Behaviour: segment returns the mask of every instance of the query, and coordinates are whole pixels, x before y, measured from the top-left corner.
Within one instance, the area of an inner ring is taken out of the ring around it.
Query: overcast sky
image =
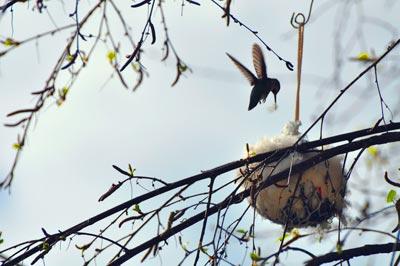
[[[131,197],[129,187],[98,204],[97,199],[114,183],[123,178],[110,165],[115,164],[125,169],[130,162],[137,170],[136,174],[161,177],[169,182],[180,179],[240,158],[246,143],[254,143],[262,137],[279,134],[284,124],[293,119],[296,72],[290,72],[285,65],[263,47],[267,62],[269,76],[280,79],[281,90],[278,96],[278,109],[274,112],[269,111],[273,101],[272,97],[251,111],[247,111],[251,87],[225,55],[227,51],[252,70],[251,45],[258,40],[242,27],[233,23],[227,28],[219,9],[209,1],[202,1],[200,6],[186,4],[181,16],[180,1],[168,1],[165,6],[170,37],[179,55],[193,71],[184,75],[175,87],[170,86],[175,77],[175,63],[172,57],[165,62],[161,62],[163,33],[158,10],[155,14],[154,24],[158,33],[157,43],[151,46],[148,39],[144,45],[143,63],[150,75],[135,92],[124,89],[116,78],[106,83],[113,70],[105,57],[110,48],[100,44],[94,56],[69,92],[67,100],[61,107],[51,103],[39,113],[31,130],[16,171],[10,195],[7,191],[0,191],[0,226],[5,242],[2,247],[42,236],[41,227],[52,233],[69,227]],[[361,1],[356,5],[341,1],[315,1],[313,15],[305,30],[301,117],[303,131],[341,89],[366,67],[362,64],[347,59],[362,52],[382,54],[390,42],[400,36],[391,28],[400,26],[399,5],[394,1]],[[63,33],[21,46],[0,59],[0,123],[14,122],[5,114],[18,109],[32,107],[36,100],[29,92],[41,90],[71,31],[67,30]],[[232,13],[254,30],[279,55],[295,64],[297,56],[297,33],[289,23],[292,12],[308,12],[308,2],[251,0],[247,1],[233,1]],[[370,126],[380,117],[379,98],[370,76],[361,80],[333,110],[335,114],[327,118],[324,136]],[[46,13],[40,14],[24,4],[15,4],[13,15],[9,12],[0,16],[0,35],[2,39],[9,37],[20,40],[55,27]],[[0,177],[6,176],[12,164],[15,152],[12,148],[21,129],[1,127],[0,132]],[[392,109],[399,106],[398,83],[387,71],[391,63],[390,58],[378,67],[383,95]],[[117,1],[133,30],[133,37],[138,38],[146,19],[147,8],[130,9],[130,1]],[[76,249],[63,244],[60,250],[54,250],[46,258],[47,265],[76,265],[82,261]],[[59,26],[73,22],[68,16],[74,9],[73,4],[52,1],[47,3],[49,12]],[[274,229],[272,243],[278,236],[280,227],[260,219],[260,233]],[[81,16],[97,1],[81,1]],[[132,53],[122,35],[118,34],[122,43],[122,55]],[[81,30],[86,34],[95,31],[98,19]],[[115,16],[111,15],[110,22],[117,31],[121,29]],[[319,132],[317,128],[307,138],[315,140]],[[345,59],[337,72],[337,58]],[[333,82],[333,73],[339,73],[337,83]],[[134,187],[134,194],[144,193],[140,188]],[[158,265],[158,260],[152,260],[149,265]],[[166,250],[164,263],[170,259]],[[190,242],[194,248],[197,237]],[[398,48],[393,54],[399,58]],[[62,78],[57,86],[64,86]],[[230,178],[234,172],[224,176]],[[245,201],[239,208],[247,206]],[[0,45],[0,52],[6,47]]]

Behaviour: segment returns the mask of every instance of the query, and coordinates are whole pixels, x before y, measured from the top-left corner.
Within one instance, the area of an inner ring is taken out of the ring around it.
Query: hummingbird
[[[253,109],[258,103],[264,103],[270,91],[274,94],[275,105],[276,103],[276,96],[280,89],[280,84],[278,79],[268,78],[267,73],[266,64],[264,58],[263,52],[259,45],[255,43],[252,48],[253,63],[257,76],[257,77],[248,69],[243,65],[236,59],[228,53],[226,53],[227,55],[246,78],[250,83],[253,86],[250,97],[250,101],[248,109],[249,111]]]

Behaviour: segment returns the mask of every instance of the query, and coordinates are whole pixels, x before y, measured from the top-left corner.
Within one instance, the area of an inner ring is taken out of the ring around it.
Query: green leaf
[[[50,246],[49,243],[45,242],[43,242],[42,245],[42,250],[48,252],[50,250]]]
[[[74,56],[70,54],[69,53],[66,57],[66,59],[69,63],[70,62],[74,60]]]
[[[132,176],[134,176],[134,174],[136,170],[136,168],[134,168],[130,165],[132,164],[128,164],[129,174]]]
[[[66,97],[67,93],[69,92],[69,88],[66,86],[64,86],[60,91],[60,96],[62,97]]]
[[[379,155],[379,151],[377,147],[373,146],[371,146],[367,148],[368,153],[373,157],[377,157]]]
[[[83,256],[85,251],[91,246],[91,243],[90,243],[80,246],[76,244],[75,247],[81,251],[81,255]]]
[[[90,244],[81,245],[83,246],[75,245],[76,248],[83,251],[87,250],[90,246],[92,244],[88,243]]]
[[[8,47],[13,46],[18,46],[20,43],[11,38],[6,38],[3,42],[2,40],[3,45]]]
[[[139,213],[140,214],[142,214],[143,213],[140,208],[139,204],[135,204],[133,208],[133,210]]]
[[[371,57],[370,56],[367,52],[360,52],[357,57],[358,60],[361,61],[366,61],[370,60]]]
[[[259,261],[260,260],[260,256],[255,252],[251,252],[250,254],[250,258],[254,261]]]
[[[115,60],[116,56],[116,52],[112,50],[107,53],[107,58],[110,63],[111,63]]]
[[[249,152],[249,156],[252,157],[258,154],[254,151],[250,151],[252,152]]]
[[[293,228],[290,232],[291,237],[295,238],[300,236],[301,235],[299,229],[295,228]]]
[[[343,246],[339,243],[336,244],[336,249],[337,253],[341,254],[343,251]]]
[[[131,63],[131,65],[134,70],[134,71],[139,72],[141,68],[140,64],[137,62],[133,63]]]
[[[20,150],[22,147],[23,146],[19,143],[15,143],[12,145],[13,149],[18,150]]]
[[[181,245],[182,249],[186,252],[189,252],[187,246],[187,244],[186,243],[182,243]]]
[[[201,247],[200,249],[202,253],[207,254],[208,248],[204,247]]]
[[[67,95],[69,91],[69,87],[65,86],[64,87],[58,90],[59,99],[57,99],[56,103],[59,107],[60,106],[65,102],[66,98]]]
[[[187,65],[183,64],[180,63],[178,66],[180,72],[184,72],[188,69]]]
[[[287,239],[290,235],[290,233],[288,232],[286,233],[285,234],[285,235],[278,238],[277,240],[280,242]]]
[[[236,232],[241,234],[245,234],[248,232],[246,230],[242,229],[237,229]]]
[[[387,203],[391,203],[394,202],[396,195],[397,194],[395,190],[391,189],[393,190],[390,190],[387,194],[386,201]]]

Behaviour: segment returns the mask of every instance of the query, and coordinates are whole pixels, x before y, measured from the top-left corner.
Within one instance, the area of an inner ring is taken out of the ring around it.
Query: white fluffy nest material
[[[257,212],[264,217],[276,223],[283,225],[287,223],[289,228],[298,227],[316,226],[326,222],[335,215],[342,216],[342,211],[345,205],[346,180],[342,173],[342,165],[340,157],[334,157],[330,159],[304,171],[301,175],[301,179],[296,190],[299,174],[293,174],[287,179],[281,181],[260,191],[254,195]],[[266,179],[270,176],[286,169],[295,164],[314,156],[318,152],[311,152],[305,154],[293,153],[279,162],[275,162],[269,165],[262,166],[257,171],[252,171],[257,164],[253,164],[246,167],[242,167],[238,172],[238,176],[247,176],[245,180],[242,184],[243,188],[249,188],[255,182],[259,182]],[[281,134],[275,137],[269,138],[265,137],[254,145],[250,145],[250,155],[254,153],[258,154],[283,148],[293,145],[297,141],[300,136],[298,129],[301,122],[290,122],[284,126]],[[246,150],[244,155],[248,156]],[[240,183],[244,179],[239,179]]]

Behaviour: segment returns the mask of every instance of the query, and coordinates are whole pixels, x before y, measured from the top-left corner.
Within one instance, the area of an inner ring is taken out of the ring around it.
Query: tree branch
[[[339,135],[328,138],[296,145],[283,149],[260,154],[246,159],[241,159],[215,168],[161,187],[127,201],[80,223],[62,232],[49,236],[45,242],[51,245],[68,236],[77,232],[110,216],[134,205],[185,185],[192,184],[201,180],[214,177],[216,178],[220,175],[248,164],[259,162],[268,163],[280,160],[283,157],[295,151],[302,152],[324,145],[345,141],[350,141],[354,139],[371,135],[379,132],[400,129],[400,123],[392,123],[385,126],[380,126]],[[364,148],[374,145],[400,141],[400,132],[391,132],[380,135],[378,135],[345,144],[329,149],[323,151],[307,160],[293,166],[291,170],[292,174],[302,171],[328,159],[337,155]],[[165,240],[179,232],[202,220],[205,216],[205,212],[201,212],[160,235],[155,237],[132,249],[116,260],[110,265],[117,265],[125,261],[146,249],[161,241]],[[223,201],[209,208],[207,215],[210,216],[231,205],[239,203],[245,198],[250,195],[250,188],[235,195],[230,196]],[[25,259],[42,250],[42,243],[9,261],[4,263],[3,266],[9,265],[13,265]],[[263,182],[257,187],[257,191],[273,184],[287,178],[290,169],[288,169],[270,177],[267,181]]]
[[[400,132],[391,132],[346,144],[326,150],[304,161],[293,166],[291,170],[287,169],[277,174],[271,176],[257,187],[257,191],[272,185],[288,177],[289,173],[293,174],[301,172],[321,162],[340,154],[356,150],[374,145],[400,141]],[[206,210],[182,222],[178,225],[165,232],[161,235],[159,235],[137,246],[108,265],[113,266],[119,265],[152,246],[156,243],[163,241],[187,228],[204,219]],[[240,203],[244,199],[250,196],[251,187],[231,197],[226,198],[225,200],[215,205],[207,210],[207,215],[210,216],[231,205]]]
[[[344,261],[348,260],[355,257],[364,256],[375,255],[373,254],[389,253],[400,250],[400,243],[385,243],[387,244],[366,245],[357,248],[349,249],[339,252],[332,252],[312,259],[306,262],[307,266],[321,265],[322,264],[339,260]]]

